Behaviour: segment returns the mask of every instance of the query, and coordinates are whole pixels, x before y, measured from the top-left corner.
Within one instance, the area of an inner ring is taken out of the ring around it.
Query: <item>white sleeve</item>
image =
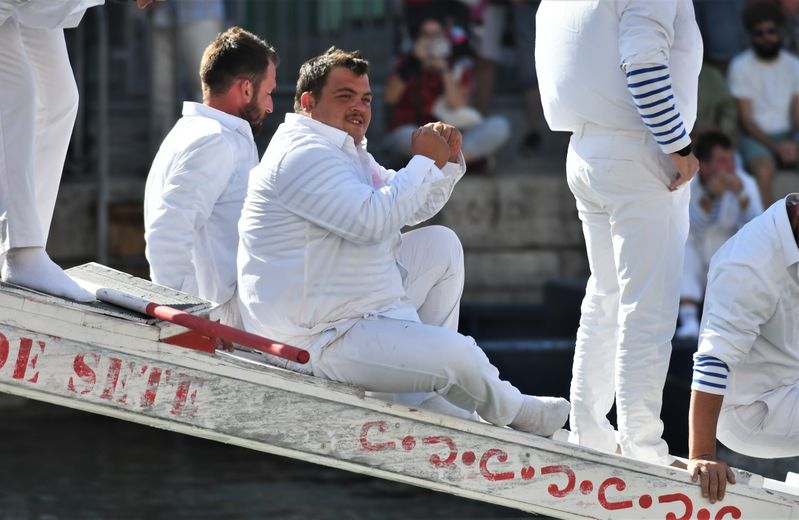
[[[198,231],[210,217],[216,202],[226,187],[236,165],[236,158],[229,144],[217,133],[197,140],[172,161],[170,171],[166,173],[164,185],[160,197],[145,202],[151,217],[145,230],[146,254],[150,267],[151,279],[156,283],[192,294],[199,294],[196,268],[192,259]]]
[[[431,188],[431,183],[425,181],[428,175],[441,174],[432,159],[421,156],[414,156],[404,168],[387,176],[391,182],[380,188],[375,188],[363,181],[360,174],[349,161],[332,153],[329,147],[311,144],[299,149],[290,150],[279,163],[276,178],[277,201],[286,209],[348,240],[363,244],[377,243],[384,240],[400,230],[425,203]]]

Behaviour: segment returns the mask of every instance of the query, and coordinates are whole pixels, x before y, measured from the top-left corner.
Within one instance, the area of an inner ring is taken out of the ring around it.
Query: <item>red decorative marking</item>
[[[121,395],[117,400],[118,403],[123,404],[127,404],[127,393],[125,392],[128,380],[131,375],[135,375],[137,368],[135,362],[128,362],[125,366],[125,371],[121,373],[118,385],[119,392]],[[137,376],[142,377],[146,372],[148,368],[146,365],[138,368],[139,375]]]
[[[112,357],[106,377],[106,384],[100,397],[100,398],[108,400],[113,399],[119,379],[122,364],[122,360],[117,358]]]
[[[586,480],[580,483],[580,491],[583,495],[587,495],[591,493],[593,490],[593,484],[590,480]]]
[[[150,373],[147,383],[147,387],[141,400],[141,408],[147,408],[152,407],[156,398],[161,377],[161,368],[153,367]]]
[[[414,437],[410,435],[407,436],[402,439],[402,446],[404,450],[409,451],[415,448],[416,444],[416,441]]]
[[[741,511],[737,507],[728,505],[721,508],[716,514],[714,520],[721,520],[729,513],[730,517],[734,519],[740,519],[742,515]]]
[[[675,513],[669,512],[666,516],[666,520],[688,520],[691,518],[693,510],[693,504],[689,497],[681,493],[675,493],[658,497],[658,503],[682,502],[685,508],[685,513],[681,516],[677,517]]]
[[[376,427],[380,433],[386,432],[386,426],[385,421],[371,421],[365,423],[362,427],[359,439],[362,448],[367,451],[381,451],[387,449],[396,449],[396,443],[392,441],[380,443],[371,443],[368,439],[369,432],[371,429]]]
[[[86,354],[79,354],[74,358],[73,365],[73,371],[84,384],[84,388],[80,390],[80,394],[87,394],[91,392],[96,382],[96,375],[93,368],[97,368],[100,360],[99,354],[90,352],[89,356],[93,363],[91,367],[86,361]],[[74,377],[70,377],[67,387],[69,391],[78,392],[76,385],[76,381]]]
[[[560,465],[555,465],[551,466],[548,466],[541,468],[541,475],[560,473],[565,473],[568,479],[566,485],[563,489],[559,489],[556,484],[550,484],[548,487],[548,491],[552,496],[560,498],[565,496],[574,489],[576,482],[576,478],[574,473],[568,466]]]
[[[529,480],[533,478],[535,474],[535,468],[531,466],[524,466],[521,470],[521,475],[522,479],[527,480]]]
[[[697,513],[697,520],[709,520],[711,515],[710,511],[708,509],[702,508]]]
[[[500,449],[493,448],[486,451],[482,456],[479,465],[482,476],[490,481],[506,480],[513,479],[515,475],[514,472],[507,472],[493,473],[487,468],[488,462],[491,458],[495,456],[499,462],[506,462],[508,457],[507,453]]]
[[[613,502],[608,501],[606,497],[606,489],[610,486],[614,486],[617,491],[623,491],[626,487],[625,482],[619,478],[615,477],[610,477],[601,484],[598,490],[598,501],[605,509],[612,510],[624,509],[633,507],[633,502],[629,500]]]
[[[178,373],[179,381],[173,408],[170,412],[175,415],[179,415],[196,416],[198,409],[196,402],[197,392],[197,387],[201,387],[204,382],[202,379],[193,377],[189,375]],[[195,384],[195,389],[190,392],[192,384]],[[187,400],[190,406],[186,407]]]
[[[639,499],[639,506],[644,509],[648,509],[652,505],[653,501],[652,497],[649,495],[642,495]]]
[[[423,443],[428,445],[445,443],[450,451],[446,459],[442,459],[436,454],[431,455],[429,460],[432,465],[436,467],[442,467],[454,463],[457,457],[458,452],[455,443],[451,438],[442,436],[434,436],[432,437],[427,437],[423,439]]]
[[[0,332],[0,369],[4,366],[7,360],[9,352],[9,343],[7,337]]]
[[[462,455],[462,463],[465,465],[469,466],[473,464],[475,462],[476,458],[475,453],[472,451],[465,451]]]
[[[45,345],[44,341],[36,341],[40,351],[31,357],[31,350],[33,346],[32,338],[20,338],[20,347],[15,368],[11,378],[16,379],[23,379],[29,366],[33,369],[35,369],[40,353],[44,353]],[[33,383],[37,382],[39,373],[37,371],[31,378],[26,381]]]

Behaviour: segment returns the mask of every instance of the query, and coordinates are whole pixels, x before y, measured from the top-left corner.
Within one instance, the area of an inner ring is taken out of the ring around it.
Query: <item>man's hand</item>
[[[735,172],[731,172],[724,175],[724,179],[727,189],[728,189],[737,195],[743,191],[743,183],[739,176],[734,173]]]
[[[699,163],[695,156],[691,153],[684,157],[675,152],[670,155],[672,161],[678,172],[678,178],[672,182],[669,188],[671,191],[675,191],[679,186],[691,180],[697,172],[699,168]]]
[[[435,122],[424,125],[425,128],[431,128],[445,139],[450,149],[449,162],[457,163],[462,146],[462,134],[457,128],[452,125],[440,122]]]
[[[427,126],[419,128],[413,133],[411,147],[414,155],[422,155],[435,161],[436,166],[440,169],[444,167],[447,163],[450,155],[450,148],[446,140],[438,132]]]
[[[777,146],[777,153],[782,164],[787,166],[795,164],[797,159],[797,143],[791,140],[786,140],[778,143]]]
[[[696,482],[698,477],[700,481],[702,496],[709,499],[712,504],[724,498],[727,482],[735,485],[735,476],[732,470],[724,462],[711,459],[699,458],[693,458],[689,460],[688,468],[692,481]]]

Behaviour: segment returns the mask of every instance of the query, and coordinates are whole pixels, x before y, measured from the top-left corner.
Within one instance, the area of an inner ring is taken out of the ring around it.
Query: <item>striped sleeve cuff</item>
[[[725,395],[726,393],[729,370],[728,365],[714,356],[696,354],[694,357],[693,376],[691,389],[717,395]]]
[[[677,151],[689,145],[691,141],[681,115],[676,107],[669,68],[665,65],[631,65],[626,68],[626,76],[627,86],[632,95],[634,103],[644,124],[649,130],[663,152],[669,154]]]

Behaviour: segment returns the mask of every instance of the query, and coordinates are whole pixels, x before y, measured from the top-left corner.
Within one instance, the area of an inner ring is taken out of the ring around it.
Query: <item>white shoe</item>
[[[695,318],[690,318],[685,320],[678,328],[676,332],[675,336],[680,339],[690,339],[697,338],[699,334],[699,329],[700,325],[698,320]]]

